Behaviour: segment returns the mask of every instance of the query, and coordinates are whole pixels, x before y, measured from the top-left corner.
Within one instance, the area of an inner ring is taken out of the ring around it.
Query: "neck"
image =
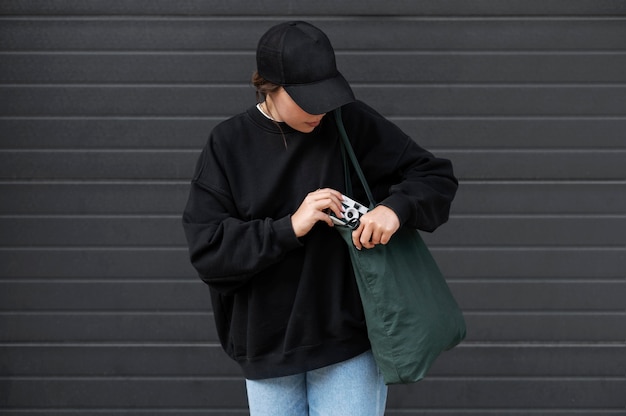
[[[259,103],[258,105],[257,103],[257,109],[261,112],[263,116],[270,120],[275,121],[267,112],[268,111],[264,108],[263,103]]]
[[[269,117],[269,118],[274,121],[281,122],[283,121],[275,115],[273,101],[269,93],[266,97],[265,101],[261,104],[261,108],[264,114]]]

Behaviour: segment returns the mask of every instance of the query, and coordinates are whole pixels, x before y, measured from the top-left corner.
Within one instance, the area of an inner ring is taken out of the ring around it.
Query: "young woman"
[[[210,288],[218,335],[227,354],[241,365],[245,378],[251,415],[341,415],[376,416],[384,414],[387,390],[371,354],[362,307],[346,245],[334,228],[328,212],[342,218],[341,198],[345,188],[339,136],[334,119],[326,114],[341,107],[344,125],[378,205],[362,217],[359,227],[352,233],[355,247],[365,250],[387,243],[401,226],[431,231],[446,221],[457,186],[450,162],[432,155],[368,105],[355,99],[347,80],[337,71],[333,47],[323,31],[305,22],[286,22],[270,28],[260,39],[257,49],[257,71],[252,78],[260,103],[216,126],[199,158],[183,218],[192,264]],[[353,179],[355,200],[367,201],[355,175]]]

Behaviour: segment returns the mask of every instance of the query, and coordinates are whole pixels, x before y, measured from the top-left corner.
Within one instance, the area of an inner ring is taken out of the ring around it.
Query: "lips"
[[[320,121],[315,121],[317,122],[306,122],[307,125],[313,128],[317,127],[320,123]]]

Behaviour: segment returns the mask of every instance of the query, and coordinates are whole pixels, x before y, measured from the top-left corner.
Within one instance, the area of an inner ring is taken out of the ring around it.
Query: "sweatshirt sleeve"
[[[451,162],[447,159],[436,157],[432,153],[421,147],[398,127],[371,108],[361,102],[354,104],[354,109],[345,112],[344,121],[349,136],[366,177],[378,204],[391,208],[398,216],[402,225],[430,232],[448,220],[450,209],[458,187],[458,181],[454,175]]]
[[[226,293],[235,291],[246,283],[253,275],[279,261],[289,251],[301,246],[292,228],[290,215],[276,219],[268,218],[245,221],[238,217],[236,205],[228,189],[228,181],[219,165],[218,158],[209,140],[198,161],[195,173],[191,184],[188,201],[183,214],[183,225],[189,249],[190,260],[202,280],[216,290]]]

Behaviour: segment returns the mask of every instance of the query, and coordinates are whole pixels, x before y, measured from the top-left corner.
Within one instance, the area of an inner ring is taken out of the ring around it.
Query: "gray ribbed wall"
[[[257,37],[277,21],[302,17],[325,29],[337,50],[339,65],[359,96],[399,124],[422,145],[454,161],[461,185],[451,221],[428,239],[467,315],[468,341],[439,360],[426,380],[415,385],[391,387],[387,415],[472,415],[624,415],[626,411],[626,9],[625,1],[592,0],[336,2],[250,1],[3,1],[0,5],[0,414],[9,416],[230,415],[246,415],[244,387],[237,368],[228,361],[217,344],[207,291],[188,264],[180,217],[196,157],[213,125],[253,103],[255,94],[247,82],[253,68]]]

